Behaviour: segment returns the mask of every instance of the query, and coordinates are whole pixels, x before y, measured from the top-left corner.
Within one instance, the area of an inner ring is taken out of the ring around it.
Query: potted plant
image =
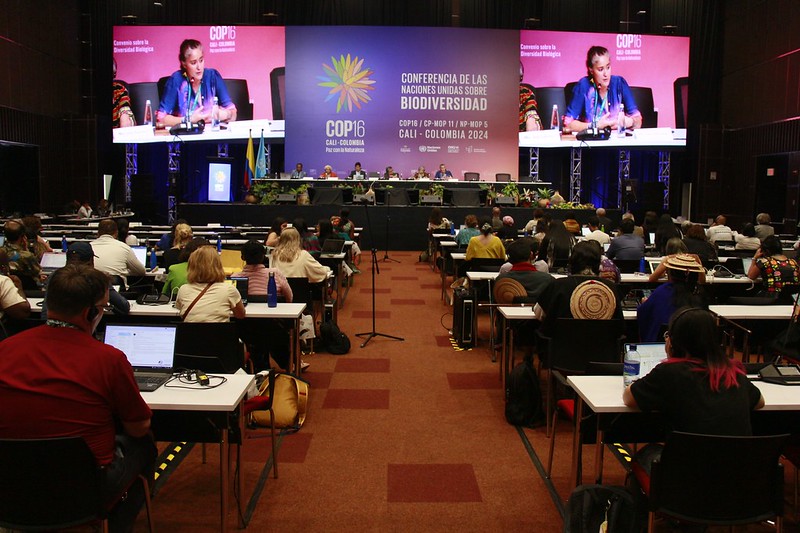
[[[524,188],[522,192],[519,196],[519,205],[522,207],[531,207],[532,204],[535,198],[535,193],[532,189]]]
[[[275,182],[268,182],[264,180],[260,180],[252,185],[251,192],[260,199],[259,203],[263,205],[270,205],[275,203],[280,190],[280,185]]]
[[[554,192],[552,189],[546,188],[538,188],[537,191],[538,201],[538,205],[543,208],[547,208],[550,204],[550,200]]]
[[[420,195],[420,204],[441,204],[443,199],[444,189],[444,185],[435,183],[430,185],[428,189],[423,190]]]
[[[308,191],[309,184],[302,184],[297,187],[290,189],[290,193],[292,193],[296,195],[298,205],[310,205],[310,199]]]
[[[495,199],[495,205],[505,205],[510,206],[517,205],[519,201],[519,191],[516,183],[508,182],[501,190]]]
[[[487,206],[492,205],[498,193],[495,190],[493,184],[479,183],[479,188],[480,186],[481,193],[485,194],[485,202]]]

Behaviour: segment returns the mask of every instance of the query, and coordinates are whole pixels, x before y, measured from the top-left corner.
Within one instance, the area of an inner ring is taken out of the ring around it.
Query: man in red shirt
[[[152,472],[157,452],[149,432],[152,413],[140,394],[125,354],[113,347],[104,344],[91,337],[109,303],[108,276],[88,265],[68,265],[51,276],[48,289],[48,319],[46,324],[12,336],[0,343],[0,431],[0,437],[19,439],[82,436],[94,454],[99,465],[105,466],[106,492],[109,501],[113,501],[139,474]],[[116,507],[110,516],[112,529],[124,530],[129,528],[144,501],[129,493],[129,498]]]

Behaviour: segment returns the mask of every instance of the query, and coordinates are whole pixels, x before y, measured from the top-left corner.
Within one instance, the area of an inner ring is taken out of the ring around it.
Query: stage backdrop
[[[519,31],[446,28],[357,27],[288,27],[286,31],[286,111],[286,165],[290,171],[296,162],[303,162],[310,175],[317,176],[328,163],[343,178],[359,160],[365,170],[383,172],[388,164],[407,178],[421,164],[432,174],[444,162],[456,178],[463,178],[463,172],[480,172],[482,179],[494,180],[495,172],[517,173],[518,57]]]
[[[625,34],[610,34],[523,30],[520,34],[520,60],[524,69],[524,82],[537,87],[563,87],[568,83],[577,81],[587,75],[586,56],[588,49],[595,44],[609,49],[612,74],[624,77],[630,86],[652,87],[654,104],[658,111],[658,127],[676,127],[673,85],[676,78],[688,76],[689,50],[689,37]],[[545,127],[549,126],[551,109],[539,109]],[[566,110],[560,109],[562,117]]]
[[[181,42],[188,38],[195,39],[203,43],[205,67],[218,70],[224,79],[246,79],[250,99],[254,105],[253,116],[257,119],[273,119],[270,85],[270,72],[275,68],[285,66],[285,48],[284,27],[261,26],[114,26],[113,51],[117,64],[117,78],[128,83],[145,82],[155,82],[179,69],[178,57]]]

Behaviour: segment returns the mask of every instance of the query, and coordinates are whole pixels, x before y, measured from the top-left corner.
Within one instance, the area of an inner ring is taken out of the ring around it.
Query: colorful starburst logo
[[[326,64],[321,65],[327,75],[317,77],[322,81],[317,85],[330,88],[325,102],[337,97],[336,113],[337,113],[346,105],[348,111],[353,112],[353,106],[359,109],[371,99],[367,91],[374,90],[375,81],[369,78],[373,71],[363,66],[364,60],[356,56],[352,58],[349,53],[345,56],[341,54],[338,62],[335,57],[331,57],[332,67]]]

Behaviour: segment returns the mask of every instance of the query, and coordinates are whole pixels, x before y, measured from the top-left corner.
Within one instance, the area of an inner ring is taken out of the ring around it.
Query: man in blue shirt
[[[621,234],[613,239],[605,255],[610,259],[627,260],[640,260],[644,255],[645,244],[642,238],[633,234],[634,228],[634,222],[629,219],[624,219],[620,224],[620,228]]]

